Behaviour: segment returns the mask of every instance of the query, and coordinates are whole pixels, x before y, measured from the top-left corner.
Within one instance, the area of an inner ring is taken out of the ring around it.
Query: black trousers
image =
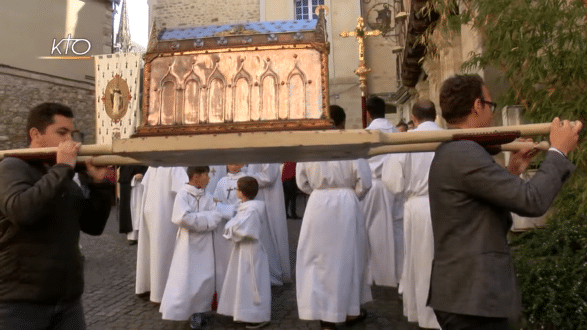
[[[296,197],[298,189],[295,178],[284,181],[283,184],[284,194],[286,213],[289,216],[297,216],[296,211]]]
[[[442,330],[508,330],[508,319],[506,318],[482,317],[484,316],[464,315],[434,310]]]
[[[0,302],[0,330],[30,329],[33,330],[82,330],[86,329],[86,325],[81,300],[80,298],[75,301],[66,303],[59,303],[55,305],[46,305],[22,302]]]

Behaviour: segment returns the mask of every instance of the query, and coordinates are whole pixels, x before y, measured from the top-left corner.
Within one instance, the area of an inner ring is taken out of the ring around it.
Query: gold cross
[[[364,39],[370,36],[377,36],[381,34],[381,31],[377,30],[367,31],[364,30],[365,26],[364,21],[362,16],[357,19],[357,25],[354,31],[349,32],[345,31],[341,32],[341,37],[350,37],[354,36],[358,42],[359,54],[359,67],[354,71],[359,77],[362,96],[366,96],[366,75],[372,70],[365,66],[364,51]]]

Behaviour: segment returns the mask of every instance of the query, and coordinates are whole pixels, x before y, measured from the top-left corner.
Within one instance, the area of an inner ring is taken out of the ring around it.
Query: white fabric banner
[[[111,144],[113,140],[128,138],[135,133],[136,129],[141,123],[140,95],[141,77],[141,70],[143,66],[143,61],[140,53],[120,53],[116,54],[100,55],[94,56],[95,72],[96,116],[96,144]]]

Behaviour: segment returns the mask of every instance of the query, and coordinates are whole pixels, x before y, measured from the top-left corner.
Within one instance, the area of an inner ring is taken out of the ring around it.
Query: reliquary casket
[[[328,118],[328,47],[324,17],[322,13],[319,18],[314,20],[258,22],[253,23],[170,29],[163,29],[156,37],[152,36],[145,56],[142,123],[134,136],[140,136],[259,131],[323,129],[332,127]]]

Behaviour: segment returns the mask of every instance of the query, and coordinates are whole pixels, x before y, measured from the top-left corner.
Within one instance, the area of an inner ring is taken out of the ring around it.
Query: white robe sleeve
[[[215,207],[217,212],[220,214],[221,218],[226,219],[230,219],[234,217],[236,213],[237,207],[238,209],[239,204],[231,204],[218,202]]]
[[[357,195],[360,200],[365,196],[372,185],[371,172],[370,168],[367,161],[363,159],[359,159],[354,162],[356,168],[354,168],[356,180],[354,188]]]
[[[279,164],[263,164],[259,167],[261,167],[261,171],[254,173],[249,174],[258,181],[259,188],[263,188],[273,186],[278,178],[279,179],[280,172],[279,171]]]
[[[391,154],[388,158],[384,164],[382,170],[382,181],[387,188],[395,195],[403,195],[407,183],[405,170],[407,166],[405,166],[407,154]]]
[[[217,184],[214,192],[213,195],[214,200],[218,201],[225,202],[225,198],[223,193],[224,189],[225,181],[226,181],[223,177]]]
[[[203,232],[210,231],[216,228],[221,221],[221,217],[219,213],[215,211],[198,211],[191,209],[190,204],[188,199],[191,198],[188,194],[180,193],[176,196],[171,221],[178,226],[198,232]]]
[[[223,236],[228,239],[234,242],[239,242],[246,238],[259,239],[259,233],[260,229],[259,227],[260,221],[259,217],[256,213],[248,211],[248,212],[237,213],[237,215],[226,224],[225,229]]]
[[[296,166],[296,183],[299,189],[305,193],[309,195],[312,191],[312,187],[310,186],[305,164],[301,163],[297,163]]]

